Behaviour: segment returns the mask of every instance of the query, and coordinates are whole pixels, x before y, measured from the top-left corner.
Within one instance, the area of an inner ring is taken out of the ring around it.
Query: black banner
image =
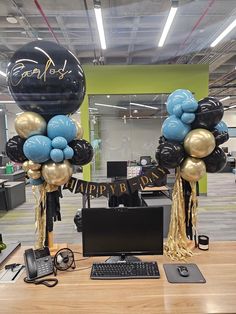
[[[71,179],[64,185],[63,190],[67,189],[71,192],[78,193],[89,195],[96,197],[112,195],[119,196],[126,193],[126,194],[133,193],[141,188],[143,188],[148,184],[152,183],[157,186],[165,185],[162,183],[165,182],[166,175],[170,172],[164,168],[157,167],[147,172],[143,175],[137,176],[126,180],[122,180],[117,182],[108,183],[104,182],[101,183],[89,182],[71,177]]]

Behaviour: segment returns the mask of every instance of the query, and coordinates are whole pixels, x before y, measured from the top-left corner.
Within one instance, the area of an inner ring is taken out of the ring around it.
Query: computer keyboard
[[[144,279],[142,278],[156,279],[160,278],[160,275],[157,263],[155,262],[119,262],[117,263],[94,263],[92,267],[91,272],[90,278],[93,279]]]

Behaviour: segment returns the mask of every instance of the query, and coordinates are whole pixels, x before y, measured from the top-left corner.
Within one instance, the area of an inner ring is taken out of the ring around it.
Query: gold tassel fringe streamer
[[[35,233],[37,233],[37,239],[35,244],[35,248],[38,249],[38,248],[42,248],[45,246],[46,232],[46,193],[56,191],[58,188],[58,186],[50,185],[45,182],[41,185],[36,187],[37,186],[32,186],[32,189],[34,197],[36,202],[35,213]],[[37,196],[36,191],[37,189],[38,191],[39,196]]]
[[[164,246],[164,251],[165,255],[169,257],[173,260],[186,260],[186,258],[193,255],[192,251],[188,247],[188,243],[189,241],[186,235],[185,216],[185,207],[183,191],[182,180],[180,174],[180,170],[181,169],[177,168],[176,179],[173,190],[172,199],[171,217],[170,221],[168,237],[166,242]],[[194,199],[194,195],[192,195],[192,200]]]

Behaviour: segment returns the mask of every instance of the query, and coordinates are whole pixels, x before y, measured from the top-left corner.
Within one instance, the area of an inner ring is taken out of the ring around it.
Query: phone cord
[[[38,285],[42,284],[46,286],[51,288],[52,287],[56,286],[58,284],[58,280],[56,278],[52,278],[37,280],[31,280],[26,277],[24,278],[24,282],[29,283],[35,283],[33,284]],[[50,283],[51,282],[53,283]]]

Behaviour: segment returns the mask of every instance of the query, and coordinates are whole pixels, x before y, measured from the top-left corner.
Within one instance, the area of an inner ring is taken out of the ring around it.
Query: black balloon
[[[164,136],[160,136],[159,140],[159,144],[162,144],[166,142],[166,138]]]
[[[166,142],[159,145],[157,149],[155,157],[159,165],[165,168],[175,168],[180,165],[185,156],[185,151],[182,145],[178,143],[170,142]]]
[[[223,110],[223,106],[221,102],[215,98],[211,97],[206,97],[198,102],[198,108],[196,112],[195,113],[195,119],[193,123],[192,124],[192,128],[202,128],[210,130],[212,129],[219,123],[223,116],[224,111]]]
[[[74,151],[74,155],[70,162],[75,165],[79,165],[82,166],[87,164],[92,160],[93,156],[93,148],[90,143],[83,139],[79,139],[81,140],[74,140],[69,143],[69,145]]]
[[[57,114],[61,114],[65,115],[70,113],[74,113],[81,105],[85,94],[85,78],[83,70],[77,58],[69,51],[63,47],[53,42],[47,41],[34,41],[25,45],[15,52],[11,59],[7,69],[7,80],[10,91],[18,106],[24,111],[31,111],[39,113],[47,119]]]
[[[218,146],[226,142],[227,140],[228,142],[229,136],[228,132],[220,132],[220,131],[216,129],[215,128],[212,132],[215,138],[216,146]]]
[[[10,160],[14,162],[21,163],[22,163],[27,160],[26,156],[25,156],[23,151],[23,147],[25,140],[21,138],[21,137],[17,135],[10,139],[8,141],[6,144],[6,153]]]
[[[226,164],[227,160],[226,156],[224,152],[220,147],[216,147],[212,153],[203,159],[204,162],[206,166],[206,171],[210,173],[218,172],[223,169]]]

